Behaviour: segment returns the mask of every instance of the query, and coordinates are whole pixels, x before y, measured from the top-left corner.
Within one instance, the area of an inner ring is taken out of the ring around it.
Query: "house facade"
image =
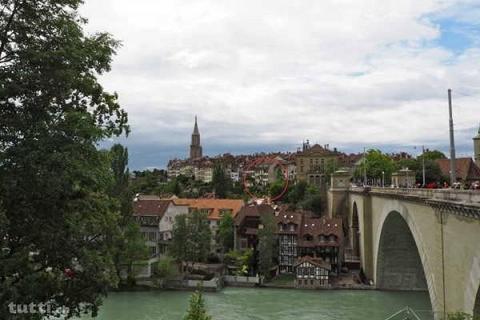
[[[258,243],[258,231],[262,215],[274,215],[275,211],[273,207],[267,204],[262,204],[252,203],[243,207],[234,218],[235,228],[235,249],[239,249],[242,250],[250,248],[256,251]]]
[[[330,150],[327,145],[323,147],[317,144],[310,146],[308,139],[307,142],[303,144],[302,150],[296,154],[296,179],[299,181],[305,181],[320,188],[324,186],[328,183],[326,174],[332,167],[332,171],[338,165],[337,161],[340,153],[335,150]]]
[[[314,216],[312,212],[301,210],[291,210],[286,206],[282,206],[276,215],[276,220],[278,228],[279,268],[279,273],[290,273],[295,272],[297,259],[308,256],[309,257],[322,260],[330,265],[330,270],[335,273],[339,273],[343,262],[344,250],[344,240],[342,218],[330,218]]]
[[[295,287],[298,288],[314,289],[328,287],[330,284],[330,279],[331,265],[327,262],[321,259],[314,258],[307,256],[298,259],[295,265],[296,270],[295,275]]]
[[[137,195],[133,201],[133,217],[140,227],[140,231],[142,234],[149,251],[150,258],[160,255],[159,237],[160,239],[159,230],[159,225],[161,220],[171,203],[169,200],[162,200],[158,197],[154,196],[147,196]]]
[[[206,214],[208,219],[210,228],[212,233],[212,247],[215,252],[220,252],[220,248],[216,241],[218,230],[219,222],[223,214],[229,214],[235,218],[244,205],[244,201],[239,199],[224,199],[200,198],[196,199],[180,198],[172,198],[171,201],[177,206],[185,207],[188,213],[197,210]]]

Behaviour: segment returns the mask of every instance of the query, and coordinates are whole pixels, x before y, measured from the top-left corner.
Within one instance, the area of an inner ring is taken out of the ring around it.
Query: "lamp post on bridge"
[[[385,186],[385,171],[382,171],[382,188],[386,187]]]

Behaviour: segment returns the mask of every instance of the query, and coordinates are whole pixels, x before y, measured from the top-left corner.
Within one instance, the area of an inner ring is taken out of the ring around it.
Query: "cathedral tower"
[[[195,122],[194,129],[192,135],[190,149],[190,159],[194,159],[203,157],[202,156],[202,148],[200,142],[200,135],[197,123],[197,116],[195,116]]]
[[[480,128],[479,128],[477,136],[476,135],[473,139],[474,145],[474,156],[475,162],[479,167],[480,165]]]

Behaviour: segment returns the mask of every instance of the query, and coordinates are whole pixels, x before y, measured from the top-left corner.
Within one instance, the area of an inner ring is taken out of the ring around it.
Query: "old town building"
[[[342,218],[334,218],[318,217],[309,211],[299,210],[291,210],[286,206],[282,206],[280,210],[276,213],[276,219],[278,227],[279,255],[279,269],[280,273],[288,273],[295,272],[295,265],[298,258],[308,256],[313,258],[320,259],[330,264],[332,271],[337,273],[340,271],[343,260],[343,244],[344,240],[342,222]]]
[[[317,144],[310,146],[308,139],[307,142],[303,144],[302,150],[296,154],[296,177],[298,181],[305,181],[320,188],[321,188],[327,184],[327,173],[330,171],[334,171],[339,166],[338,159],[341,155],[335,148],[333,151],[329,149],[327,145],[323,147]]]
[[[456,168],[456,172],[457,182],[463,183],[468,185],[476,181],[480,181],[480,168],[475,163],[472,158],[457,158],[455,162]],[[450,159],[439,159],[435,161],[439,166],[442,173],[447,178],[450,174]]]
[[[474,147],[474,157],[476,165],[480,167],[480,128],[479,126],[478,133],[473,139]]]
[[[322,259],[317,258],[313,258],[309,256],[305,256],[300,258],[296,261],[295,268],[295,288],[308,288],[313,289],[327,287],[329,286],[330,282],[329,283],[331,268],[331,264]]]
[[[235,248],[241,250],[249,248],[256,250],[258,243],[258,231],[262,215],[274,215],[274,211],[273,207],[267,204],[259,204],[253,203],[245,206],[239,211],[234,220],[235,224]]]
[[[218,231],[219,222],[223,214],[229,214],[235,218],[244,205],[244,201],[239,199],[224,199],[200,198],[196,199],[178,198],[173,197],[171,200],[175,205],[188,207],[188,213],[197,210],[206,214],[212,234],[212,251],[219,251],[220,249],[217,245],[216,240]]]
[[[152,257],[165,254],[172,238],[173,227],[175,222],[175,217],[182,214],[189,215],[192,211],[197,210],[206,214],[212,234],[212,251],[219,251],[215,241],[218,231],[218,223],[223,214],[229,214],[235,217],[244,204],[243,200],[233,199],[189,199],[172,197],[167,199],[161,199],[157,196],[145,195],[137,195],[133,202],[133,214],[135,219],[140,226],[143,235]]]

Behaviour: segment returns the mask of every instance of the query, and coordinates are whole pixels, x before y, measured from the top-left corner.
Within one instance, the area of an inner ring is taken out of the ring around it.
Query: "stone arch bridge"
[[[379,289],[405,290],[427,290],[437,319],[443,319],[447,313],[460,311],[480,316],[480,191],[372,188],[368,187],[351,187],[342,189],[331,189],[329,193],[329,210],[332,215],[342,215],[349,228],[349,240],[352,251],[359,255],[361,265],[367,278]]]

